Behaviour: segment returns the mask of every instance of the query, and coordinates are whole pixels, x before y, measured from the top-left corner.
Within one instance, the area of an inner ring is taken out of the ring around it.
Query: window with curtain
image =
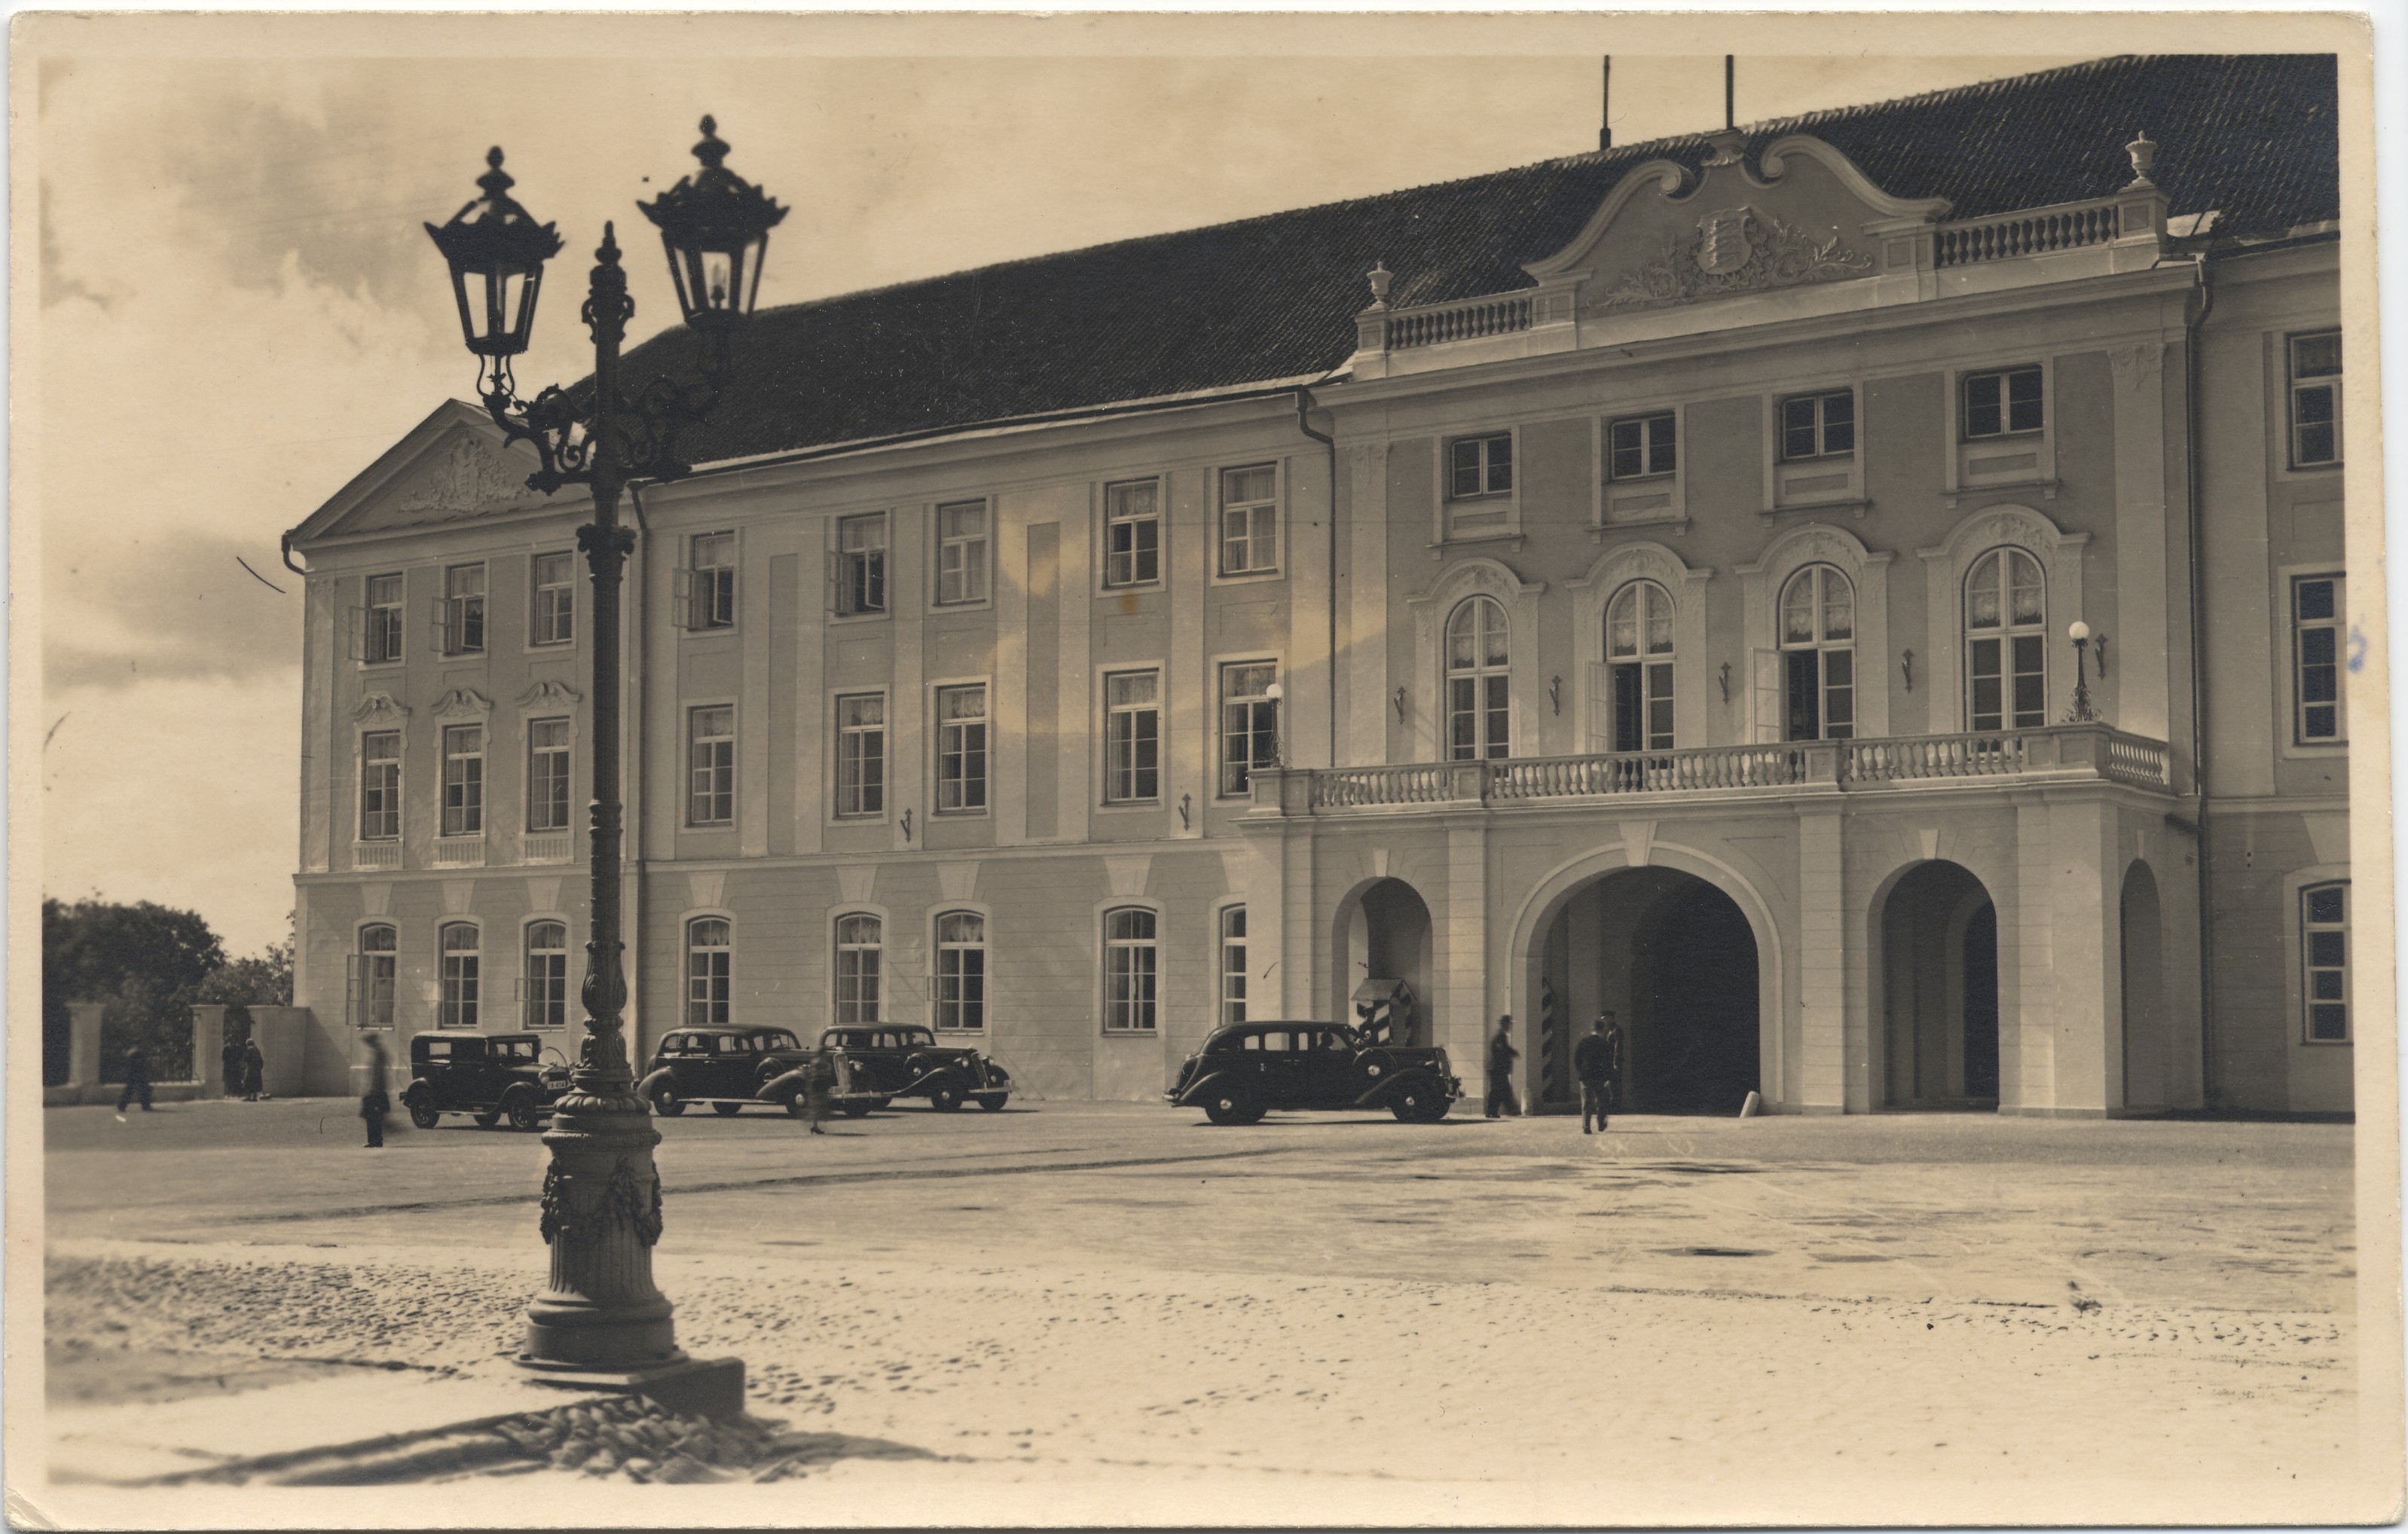
[[[721,917],[697,918],[687,925],[687,945],[685,1025],[692,1026],[727,1025],[731,1022],[730,1000],[732,953],[730,922]]]
[[[1605,648],[1611,688],[1613,751],[1670,751],[1674,744],[1672,602],[1667,590],[1653,581],[1636,581],[1623,587],[1609,604],[1605,627]]]
[[[986,940],[984,917],[975,912],[953,911],[939,914],[937,924],[937,987],[935,1025],[939,1028],[973,1031],[983,1029],[986,995]]]
[[[1965,596],[1966,650],[1968,668],[1968,728],[1976,731],[2036,727],[2047,723],[2044,678],[2046,643],[2043,577],[2038,561],[2021,550],[2000,549],[1982,555],[1968,577]]]
[[[1508,629],[1503,607],[1491,597],[1475,596],[1459,605],[1447,624],[1446,652],[1450,760],[1471,760],[1507,757],[1511,744]]]
[[[1854,736],[1853,587],[1843,573],[1831,566],[1814,565],[1799,569],[1784,585],[1779,606],[1780,643],[1785,668],[1785,739],[1849,738]]]
[[[524,936],[523,1025],[534,1029],[565,1027],[567,1018],[567,942],[565,923],[541,921],[528,925]]]
[[[397,976],[397,931],[393,925],[379,924],[360,928],[355,966],[356,1007],[354,1018],[356,1026],[389,1029],[394,1025]]]
[[[1156,915],[1150,909],[1124,908],[1105,913],[1105,1027],[1111,1031],[1151,1032],[1156,1027]]]
[[[840,1025],[873,1025],[881,1020],[882,953],[882,924],[875,915],[854,914],[840,917],[836,924],[836,1022]]]
[[[479,926],[469,922],[444,925],[439,933],[440,966],[438,1027],[473,1029],[479,1026],[480,996],[480,938]]]

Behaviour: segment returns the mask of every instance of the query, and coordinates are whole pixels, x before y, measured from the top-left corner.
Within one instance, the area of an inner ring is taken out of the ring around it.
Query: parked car
[[[506,1117],[513,1129],[538,1129],[570,1084],[567,1059],[541,1035],[531,1033],[488,1035],[440,1031],[415,1034],[409,1046],[413,1080],[401,1093],[401,1101],[417,1128],[434,1129],[444,1113],[466,1113],[480,1125],[488,1127]]]
[[[804,1092],[810,1072],[824,1052],[804,1046],[791,1030],[778,1027],[685,1027],[664,1035],[638,1083],[638,1091],[661,1116],[681,1115],[690,1102],[707,1102],[720,1116],[733,1116],[748,1105],[779,1107],[794,1117],[809,1112]],[[855,1117],[885,1104],[886,1097],[863,1085],[861,1073],[838,1052],[832,1061],[836,1082],[829,1099],[833,1107]]]
[[[1272,1109],[1355,1110],[1386,1108],[1402,1123],[1436,1123],[1463,1094],[1443,1048],[1369,1043],[1349,1025],[1322,1022],[1268,1021],[1226,1025],[1215,1030],[1186,1062],[1166,1097],[1175,1106],[1200,1107],[1214,1125],[1253,1124]]]
[[[1006,1069],[970,1047],[939,1045],[933,1031],[922,1025],[842,1025],[823,1031],[821,1046],[841,1051],[866,1083],[889,1097],[922,1097],[938,1111],[953,1111],[968,1100],[988,1111],[1001,1111],[1010,1096],[1010,1079]]]

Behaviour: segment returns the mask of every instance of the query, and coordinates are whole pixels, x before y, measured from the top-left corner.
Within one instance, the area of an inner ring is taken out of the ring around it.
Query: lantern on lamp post
[[[596,350],[591,384],[574,393],[548,385],[530,401],[518,398],[508,360],[527,348],[544,265],[562,239],[510,198],[500,149],[491,150],[480,196],[429,234],[449,265],[466,348],[480,359],[480,399],[508,439],[532,442],[543,466],[526,482],[548,495],[572,483],[589,487],[594,519],[578,532],[593,580],[589,962],[581,989],[585,1037],[549,1129],[539,1228],[551,1251],[549,1284],[529,1302],[522,1366],[565,1383],[638,1388],[669,1405],[723,1414],[742,1409],[741,1361],[688,1359],[675,1345],[670,1303],[652,1283],[651,1253],[663,1226],[650,1106],[637,1094],[622,1022],[626,1002],[621,892],[620,678],[621,583],[635,535],[618,523],[618,497],[630,480],[675,480],[690,470],[675,449],[680,429],[708,417],[729,373],[730,334],[752,309],[768,231],[787,211],[722,165],[727,151],[708,117],[695,152],[705,168],[643,209],[660,228],[688,325],[707,338],[699,390],[663,376],[632,398],[621,390],[620,344],[634,311],[611,223],[607,223],[581,312]]]
[[[2098,722],[2099,717],[2093,707],[2086,682],[2086,660],[2091,630],[2086,622],[2077,619],[2070,623],[2067,633],[2076,652],[2076,685],[2072,704],[2068,716],[2068,723]]]

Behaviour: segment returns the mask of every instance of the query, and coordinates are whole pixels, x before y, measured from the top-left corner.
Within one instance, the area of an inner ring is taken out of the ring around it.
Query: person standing
[[[244,1057],[242,1045],[228,1040],[222,1050],[222,1093],[227,1099],[238,1096],[243,1090]]]
[[[265,1061],[256,1038],[247,1039],[243,1045],[242,1061],[243,1090],[246,1101],[258,1101],[263,1092]]]
[[[1485,1101],[1485,1117],[1493,1119],[1504,1115],[1518,1116],[1521,1111],[1512,1083],[1514,1064],[1520,1053],[1510,1039],[1512,1014],[1500,1014],[1497,1030],[1489,1043],[1487,1090]]]
[[[125,1111],[129,1103],[138,1098],[141,1111],[147,1112],[152,1111],[152,1091],[148,1076],[147,1054],[138,1044],[128,1049],[125,1058],[125,1075],[122,1089],[116,1106],[116,1117],[119,1122],[125,1122]]]
[[[814,1135],[825,1134],[822,1125],[830,1108],[830,1093],[836,1082],[837,1068],[833,1055],[825,1049],[814,1051],[810,1065],[806,1067],[803,1092],[809,1132]]]
[[[1572,1064],[1580,1083],[1584,1134],[1591,1133],[1592,1117],[1597,1132],[1606,1129],[1608,1110],[1618,1076],[1621,1040],[1612,1011],[1602,1011],[1596,1017],[1591,1033],[1580,1039],[1573,1052]]]
[[[361,1100],[360,1111],[366,1125],[366,1148],[382,1148],[386,1117],[391,1110],[387,1088],[387,1063],[381,1041],[372,1035],[366,1038],[368,1077]]]

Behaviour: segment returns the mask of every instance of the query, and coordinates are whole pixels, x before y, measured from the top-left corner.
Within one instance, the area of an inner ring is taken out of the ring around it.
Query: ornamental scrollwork
[[[1772,216],[1743,208],[1709,216],[1693,234],[1671,237],[1655,257],[1600,294],[1594,307],[1601,310],[1651,307],[1850,279],[1870,273],[1874,265],[1871,256],[1848,250],[1836,234],[1821,241]]]
[[[547,1166],[539,1207],[539,1232],[547,1245],[553,1243],[556,1238],[567,1234],[570,1227],[565,1180],[556,1163]]]
[[[651,1181],[648,1191],[639,1185],[639,1179],[629,1157],[620,1156],[615,1162],[592,1215],[627,1226],[645,1246],[655,1245],[663,1230],[662,1200],[657,1177]],[[547,1168],[539,1206],[539,1231],[547,1245],[578,1233],[571,1218],[569,1188],[574,1179],[563,1175],[557,1164]]]

